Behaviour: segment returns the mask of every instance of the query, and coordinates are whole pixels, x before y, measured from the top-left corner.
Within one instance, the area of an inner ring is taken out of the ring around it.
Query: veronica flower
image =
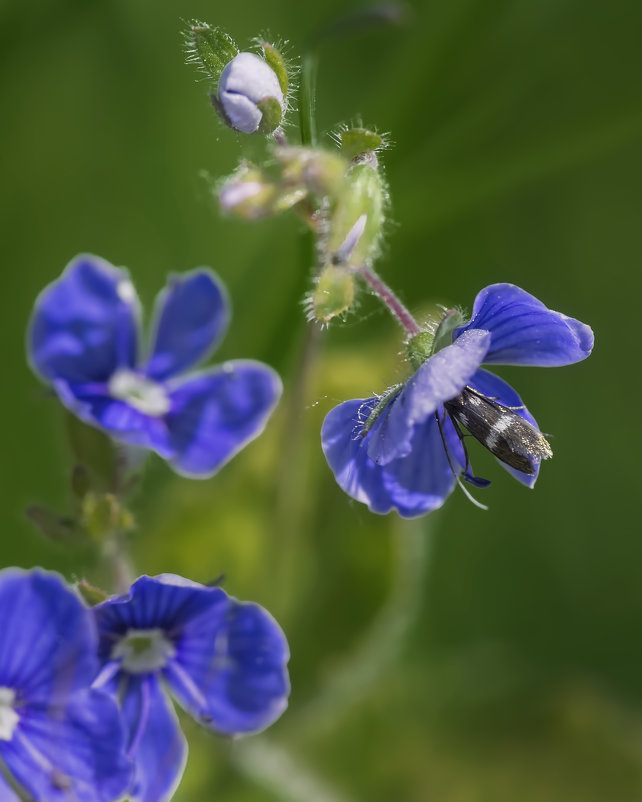
[[[32,798],[41,802],[109,802],[121,797],[130,781],[131,766],[124,753],[124,734],[117,706],[108,695],[89,688],[97,670],[97,638],[91,614],[57,575],[40,571],[26,572],[15,568],[0,571],[0,609],[3,613],[0,637],[0,799],[4,802],[17,802],[21,799]]]
[[[510,284],[497,284],[485,288],[476,296],[471,319],[466,324],[457,312],[446,313],[422,358],[417,358],[427,335],[420,335],[414,351],[415,373],[403,386],[395,387],[381,399],[357,399],[340,404],[327,415],[321,431],[324,454],[340,486],[349,495],[382,515],[395,508],[402,517],[415,517],[440,507],[460,479],[481,487],[490,483],[472,475],[461,426],[481,441],[520,482],[532,488],[537,477],[541,460],[553,454],[534,419],[512,387],[495,375],[481,368],[482,363],[552,367],[570,364],[588,357],[593,347],[593,333],[587,325],[552,310],[520,288]]]
[[[251,440],[260,434],[281,393],[281,381],[272,369],[258,361],[236,360],[195,374],[186,371],[207,357],[221,338],[230,319],[226,294],[218,278],[208,269],[198,269],[170,279],[156,301],[150,346],[143,352],[140,345],[140,304],[127,272],[92,255],[79,255],[69,264],[60,278],[45,288],[36,301],[28,336],[28,350],[33,369],[44,380],[50,383],[64,404],[85,422],[101,428],[118,441],[156,451],[184,476],[209,477]]]
[[[200,585],[177,576],[167,574],[152,578],[144,575],[133,584],[129,594],[111,599],[93,608],[100,635],[99,655],[104,667],[95,684],[118,696],[128,731],[129,754],[135,762],[136,776],[131,793],[132,802],[160,802],[170,798],[181,777],[187,753],[187,746],[167,694],[171,694],[182,707],[199,722],[219,733],[230,735],[249,733],[264,729],[279,717],[286,707],[289,685],[286,665],[289,655],[285,637],[275,620],[259,605],[238,602],[219,588]]]

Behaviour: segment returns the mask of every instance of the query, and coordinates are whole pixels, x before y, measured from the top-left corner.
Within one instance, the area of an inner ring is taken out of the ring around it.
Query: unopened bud
[[[284,106],[284,96],[278,76],[272,67],[257,55],[247,52],[241,52],[226,65],[220,77],[215,105],[230,126],[244,133],[270,133],[276,129],[281,122]]]
[[[330,215],[327,237],[328,258],[335,264],[342,264],[347,267],[355,269],[370,263],[377,254],[382,233],[387,195],[385,184],[378,170],[366,163],[353,166],[345,176],[334,207]]]
[[[292,207],[307,195],[307,190],[301,186],[289,186],[273,181],[260,169],[246,162],[224,182],[218,192],[220,207],[223,212],[241,219],[253,221],[264,218]]]
[[[282,166],[282,174],[284,181],[293,184],[303,184],[311,194],[321,196],[333,196],[338,192],[349,166],[348,162],[339,154],[318,148],[313,148],[293,146],[287,146],[276,149],[276,157]]]

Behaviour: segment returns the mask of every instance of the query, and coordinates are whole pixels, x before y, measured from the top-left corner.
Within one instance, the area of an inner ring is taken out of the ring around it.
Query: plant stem
[[[408,335],[414,336],[420,333],[421,329],[409,311],[386,283],[370,268],[364,266],[359,269],[358,274],[369,285],[371,289],[399,322]]]
[[[317,142],[316,119],[316,86],[318,62],[316,52],[311,51],[303,55],[301,71],[301,81],[299,99],[299,122],[301,141],[302,145],[316,146]]]
[[[123,532],[119,530],[115,530],[106,537],[103,546],[103,553],[106,560],[109,565],[114,584],[114,589],[116,593],[127,593],[135,577],[135,573],[125,540],[125,536]]]

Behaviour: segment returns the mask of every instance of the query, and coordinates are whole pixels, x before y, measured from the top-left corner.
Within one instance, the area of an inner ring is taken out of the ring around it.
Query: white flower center
[[[120,369],[111,376],[108,385],[109,394],[114,398],[125,401],[132,407],[145,414],[154,417],[161,417],[169,411],[171,406],[169,398],[163,386],[156,382],[127,369]]]
[[[15,701],[15,691],[7,687],[0,687],[0,740],[9,741],[12,739],[14,731],[19,721],[19,716],[15,711],[13,706]]]
[[[142,674],[154,672],[164,667],[175,654],[175,647],[160,628],[153,629],[131,629],[117,642],[112,651],[111,658],[116,660],[121,659],[121,666],[123,670],[133,674]]]

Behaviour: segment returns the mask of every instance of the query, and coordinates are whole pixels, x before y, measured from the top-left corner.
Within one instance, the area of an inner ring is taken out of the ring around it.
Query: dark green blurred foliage
[[[289,41],[294,56],[317,27],[358,5],[248,2],[236,4],[109,0],[99,3],[30,1],[0,7],[0,149],[4,267],[3,334],[2,564],[45,565],[100,584],[107,576],[84,550],[67,550],[36,535],[23,510],[35,502],[69,510],[71,467],[62,412],[31,375],[24,356],[25,328],[34,298],[77,251],[90,251],[129,268],[147,306],[170,272],[211,264],[226,282],[234,305],[234,322],[215,359],[250,357],[266,360],[282,372],[287,392],[266,433],[213,479],[202,483],[178,479],[155,457],[133,504],[139,529],[131,539],[140,572],[175,571],[205,582],[225,573],[228,592],[266,604],[282,621],[292,646],[292,705],[281,721],[266,735],[228,745],[187,724],[192,756],[177,800],[263,801],[544,802],[631,802],[642,795],[642,581],[642,546],[638,520],[638,351],[642,110],[640,102],[642,4],[623,0],[461,0],[409,4],[399,25],[350,29],[319,47],[318,116],[321,131],[352,118],[391,134],[395,147],[383,155],[396,224],[389,226],[380,271],[419,316],[437,302],[469,305],[480,287],[495,281],[514,281],[553,307],[593,325],[598,345],[590,361],[561,370],[501,370],[528,402],[556,451],[532,492],[518,485],[480,449],[472,446],[476,471],[493,479],[484,514],[456,493],[439,513],[415,523],[376,517],[341,495],[322,458],[318,432],[323,416],[335,402],[381,390],[404,376],[398,329],[372,299],[364,298],[359,312],[307,347],[319,356],[301,393],[296,369],[306,337],[300,300],[308,287],[300,225],[290,216],[251,225],[219,218],[200,170],[223,176],[234,170],[243,142],[214,118],[204,84],[182,60],[181,21],[197,17],[226,28],[241,45],[264,30]]]

